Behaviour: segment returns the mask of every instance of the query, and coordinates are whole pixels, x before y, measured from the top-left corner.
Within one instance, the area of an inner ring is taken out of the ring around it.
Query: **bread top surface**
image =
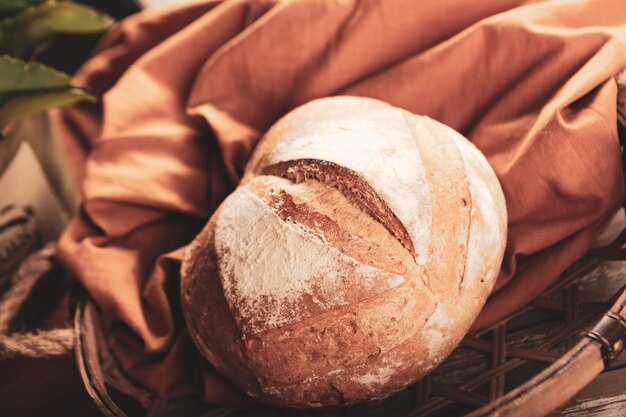
[[[500,255],[506,228],[505,206],[497,180],[484,156],[456,131],[427,117],[418,116],[376,100],[356,97],[335,97],[316,100],[296,109],[277,122],[264,137],[251,159],[240,187],[222,204],[220,214],[215,219],[215,249],[225,295],[238,326],[246,337],[290,324],[377,296],[407,281],[415,281],[445,304],[466,292],[481,291],[480,300],[485,298],[494,282],[483,282],[484,263],[493,264],[483,250]],[[472,218],[480,211],[481,219],[472,225]],[[435,253],[438,259],[429,259]]]

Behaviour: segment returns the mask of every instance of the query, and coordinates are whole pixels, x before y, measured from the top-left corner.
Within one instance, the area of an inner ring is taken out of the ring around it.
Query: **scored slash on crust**
[[[290,180],[296,184],[308,180],[315,180],[338,189],[346,198],[350,202],[354,204],[384,226],[411,254],[415,259],[416,255],[413,243],[406,228],[393,212],[374,190],[353,171],[328,161],[309,159],[301,159],[277,163],[266,167],[261,170],[262,174],[280,177]]]

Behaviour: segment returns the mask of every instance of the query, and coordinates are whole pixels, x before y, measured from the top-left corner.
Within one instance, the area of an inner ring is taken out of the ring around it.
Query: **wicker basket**
[[[562,275],[560,279],[525,309],[505,319],[489,330],[467,336],[456,350],[431,374],[413,386],[385,400],[335,409],[311,410],[288,410],[259,405],[250,405],[239,408],[208,408],[195,399],[164,401],[133,385],[116,369],[101,340],[96,309],[88,300],[80,304],[76,318],[76,331],[79,336],[76,351],[83,378],[91,395],[107,415],[116,416],[126,415],[111,397],[130,397],[137,402],[129,415],[136,415],[139,408],[150,410],[149,416],[225,416],[258,417],[283,416],[299,417],[312,416],[364,416],[447,416],[456,415],[543,416],[558,409],[614,361],[622,350],[626,335],[626,292],[623,287],[605,299],[598,299],[598,293],[588,290],[600,281],[622,282],[626,269],[624,263],[604,262],[626,259],[626,230],[611,246],[592,251]],[[596,297],[589,301],[588,293]]]
[[[75,352],[83,381],[89,394],[106,416],[230,416],[253,417],[288,416],[359,416],[443,416],[458,415],[483,416],[487,415],[536,416],[545,415],[558,409],[601,372],[615,362],[626,339],[626,292],[622,286],[626,276],[626,230],[610,246],[592,250],[562,275],[560,279],[522,311],[503,320],[491,329],[477,334],[468,335],[450,357],[425,379],[385,400],[341,408],[317,410],[293,410],[273,408],[258,404],[232,408],[209,408],[196,398],[163,400],[129,381],[118,369],[103,340],[97,308],[83,295],[76,308],[74,329],[61,329],[14,334],[16,317],[33,307],[42,308],[41,291],[50,303],[51,287],[45,281],[59,283],[58,274],[64,274],[53,262],[54,248],[49,246],[31,255],[10,278],[11,286],[0,298],[0,358],[18,354],[33,357],[51,357]]]

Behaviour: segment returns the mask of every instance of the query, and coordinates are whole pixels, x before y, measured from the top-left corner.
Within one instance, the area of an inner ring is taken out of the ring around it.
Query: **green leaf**
[[[111,26],[114,22],[113,18],[93,8],[81,4],[66,2],[47,2],[47,3],[31,8],[12,18],[14,22],[21,24],[27,23],[45,27],[56,33],[86,34],[103,32]]]
[[[63,2],[59,3],[53,2],[48,2],[26,9],[12,17],[0,21],[0,53],[6,54],[23,58],[28,58],[37,46],[49,40],[56,34],[90,34],[103,32],[113,24],[114,20],[109,16],[90,7],[78,4]]]
[[[0,14],[7,15],[13,14],[23,10],[27,8],[41,3],[46,0],[0,0]]]
[[[59,89],[69,87],[71,80],[69,76],[50,67],[34,62],[25,62],[21,60],[6,56],[0,56],[0,103],[1,105],[2,95],[17,92],[34,92],[38,90],[42,90]]]
[[[76,88],[69,88],[64,90],[43,92],[26,94],[22,94],[12,98],[0,108],[0,126],[4,126],[10,122],[19,118],[35,114],[53,107],[58,107],[73,104],[82,101],[96,101],[96,97],[84,90]]]

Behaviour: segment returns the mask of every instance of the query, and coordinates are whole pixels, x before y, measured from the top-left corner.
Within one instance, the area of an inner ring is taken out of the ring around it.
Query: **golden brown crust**
[[[493,286],[503,254],[506,232],[506,206],[497,178],[480,152],[456,132],[428,118],[416,116],[368,98],[333,98],[313,101],[277,123],[259,145],[248,166],[240,187],[223,203],[187,254],[182,273],[183,308],[193,339],[206,358],[245,391],[272,403],[300,407],[344,404],[384,397],[419,379],[445,358],[468,330]],[[370,171],[367,157],[317,159],[321,155],[332,155],[333,140],[324,141],[330,149],[320,148],[315,135],[333,133],[337,123],[342,126],[336,140],[359,139],[368,157],[382,149]],[[407,175],[414,179],[401,185],[414,184],[419,200],[408,195],[405,208],[402,197],[381,189],[392,184],[394,176]],[[384,134],[384,122],[393,123],[393,133],[383,138],[366,136],[357,116],[376,112],[372,136]],[[391,178],[376,178],[383,166],[388,166]],[[310,157],[306,157],[308,143],[314,143]],[[316,133],[317,119],[325,126]],[[420,169],[410,167],[417,160]],[[359,134],[350,136],[352,127]]]

